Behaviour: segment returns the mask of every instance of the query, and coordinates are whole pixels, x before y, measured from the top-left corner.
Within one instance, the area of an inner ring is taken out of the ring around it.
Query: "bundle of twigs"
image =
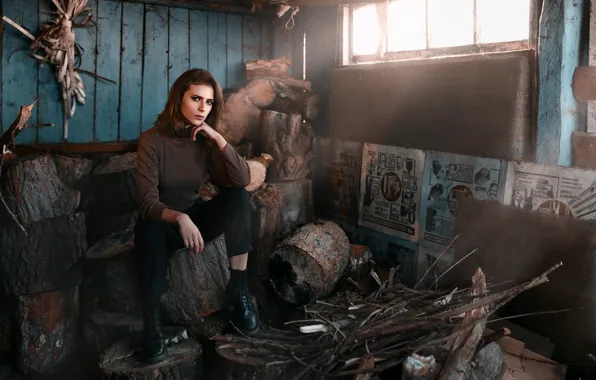
[[[38,36],[34,37],[31,33],[4,15],[3,19],[32,40],[31,48],[33,52],[31,56],[43,62],[48,62],[53,66],[57,80],[62,89],[62,98],[64,106],[64,138],[68,140],[68,120],[74,116],[77,101],[81,104],[85,104],[85,86],[78,69],[81,62],[81,50],[75,41],[75,27],[84,26],[92,19],[92,9],[87,6],[88,0],[52,0],[57,10],[55,11],[56,17],[42,25]]]
[[[237,362],[253,365],[273,365],[283,363],[300,363],[305,369],[296,375],[295,379],[314,374],[324,377],[333,377],[368,372],[381,372],[402,363],[412,353],[431,354],[444,361],[449,354],[472,329],[522,292],[547,282],[547,276],[563,264],[559,263],[531,281],[491,294],[484,290],[484,294],[479,294],[478,289],[486,289],[486,285],[463,290],[439,291],[413,290],[402,285],[383,286],[371,294],[366,294],[347,292],[306,307],[304,319],[286,323],[288,329],[274,334],[265,331],[261,336],[252,338],[227,335],[215,337],[219,354]],[[373,360],[374,368],[363,368],[362,364]],[[482,318],[469,317],[477,314],[480,309]]]

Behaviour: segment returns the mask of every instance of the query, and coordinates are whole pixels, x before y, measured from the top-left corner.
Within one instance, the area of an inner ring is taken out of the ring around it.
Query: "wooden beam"
[[[141,3],[151,5],[155,5],[194,9],[208,11],[214,11],[232,13],[253,14],[250,2],[243,4],[234,0],[108,0],[111,1],[137,3]],[[253,13],[256,15],[259,13]]]
[[[19,145],[11,150],[17,155],[24,155],[45,152],[80,153],[114,153],[135,152],[137,149],[137,141],[125,141],[127,142],[105,143],[72,143],[42,144]]]
[[[376,3],[386,3],[386,0],[288,0],[288,4],[290,5],[307,7],[308,6],[329,6],[352,5],[364,5]]]

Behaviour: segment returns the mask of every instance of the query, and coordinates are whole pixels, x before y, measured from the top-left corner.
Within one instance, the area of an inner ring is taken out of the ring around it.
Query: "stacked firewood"
[[[244,379],[256,374],[259,379],[287,378],[301,379],[350,377],[360,379],[371,379],[376,375],[402,365],[402,378],[410,380],[433,379],[476,379],[495,380],[502,379],[505,363],[501,360],[489,377],[480,364],[482,348],[504,335],[489,336],[485,330],[488,318],[519,294],[547,282],[550,274],[563,264],[559,263],[534,279],[513,287],[497,289],[488,285],[482,270],[478,268],[469,289],[435,290],[417,290],[392,283],[391,277],[373,290],[358,286],[352,291],[339,292],[327,299],[321,299],[305,307],[300,319],[287,321],[284,328],[265,331],[252,338],[229,335],[216,336],[217,352],[228,361],[230,370],[235,374],[244,373]]]

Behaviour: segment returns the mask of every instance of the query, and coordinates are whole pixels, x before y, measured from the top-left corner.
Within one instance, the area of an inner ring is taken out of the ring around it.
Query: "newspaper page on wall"
[[[505,191],[505,204],[517,208],[530,210],[560,216],[570,216],[579,219],[592,220],[596,219],[596,171],[589,170],[572,167],[565,167],[523,162],[511,162],[508,167]]]
[[[425,153],[421,150],[404,148],[400,147],[371,144],[366,143],[363,148],[359,211],[359,225],[410,241],[417,242],[419,237],[419,216],[422,178]]]
[[[384,267],[398,267],[396,274],[396,278],[402,283],[409,286],[414,285],[416,280],[418,263],[418,244],[413,242],[379,232],[366,227],[358,226],[352,233],[350,239],[353,244],[367,245],[373,255],[374,261]]]
[[[317,137],[315,141],[315,158],[316,166],[313,172],[313,191],[315,207],[319,216],[345,221],[356,224],[358,219],[358,208],[361,166],[363,143],[337,139]]]
[[[496,159],[489,159],[470,156],[438,152],[427,152],[422,186],[421,213],[420,217],[422,234],[419,243],[428,247],[434,247],[440,250],[449,245],[455,236],[457,209],[457,201],[459,197],[473,198],[479,200],[499,202],[502,204],[507,162]]]

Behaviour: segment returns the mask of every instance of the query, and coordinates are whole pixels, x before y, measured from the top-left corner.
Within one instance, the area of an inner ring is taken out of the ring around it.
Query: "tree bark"
[[[53,291],[18,297],[16,318],[17,322],[19,351],[18,356],[18,364],[19,372],[37,377],[47,378],[65,371],[71,363],[78,348],[79,334],[79,322],[80,310],[78,286]]]
[[[253,198],[253,202],[256,206],[256,210],[253,214],[253,249],[249,255],[249,263],[248,268],[251,274],[269,274],[269,259],[276,245],[279,241],[279,234],[282,215],[283,197],[283,189],[276,186],[265,185],[262,189],[254,193]]]
[[[273,84],[267,79],[257,78],[248,83],[246,87],[248,93],[248,97],[252,104],[260,108],[268,107],[273,103],[277,96],[277,93]]]
[[[11,160],[2,174],[2,180],[0,184],[3,196],[8,206],[23,226],[36,222],[60,217],[74,212],[79,205],[80,197],[79,192],[68,188],[60,179],[52,156],[48,154],[33,156],[28,156]],[[6,213],[3,207],[0,213]]]
[[[84,326],[84,335],[85,345],[90,348],[90,353],[96,360],[100,360],[100,355],[115,342],[131,335],[141,333],[143,328],[143,322],[141,316],[136,314],[114,313],[101,310],[95,310],[85,319]]]
[[[66,185],[77,190],[80,190],[82,181],[90,174],[93,166],[93,160],[83,158],[63,156],[64,155],[54,155],[53,157],[57,170],[57,174],[61,181]]]
[[[309,129],[309,125],[303,125],[301,115],[297,114],[286,114],[268,110],[262,113],[260,136],[261,151],[266,152],[272,156],[274,160],[267,173],[267,181],[282,181],[303,179],[307,177],[310,172],[308,165],[312,157],[311,145],[312,141],[312,133]]]
[[[343,230],[335,223],[327,221],[317,221],[302,227],[279,245],[272,254],[270,264],[272,281],[275,290],[280,297],[291,303],[299,305],[306,305],[330,294],[348,266],[351,250],[348,238]]]
[[[246,71],[246,75],[248,78],[260,75],[282,75],[287,74],[290,67],[292,63],[288,58],[284,57],[279,57],[274,59],[268,60],[259,59],[255,60],[248,60],[245,65]]]
[[[152,380],[156,379],[165,380],[193,380],[200,378],[201,366],[200,358],[202,351],[201,345],[193,339],[184,340],[169,347],[165,360],[156,364],[147,364],[141,361],[136,357],[135,352],[139,347],[138,337],[128,337],[116,342],[107,349],[99,364],[103,380]]]
[[[257,134],[260,119],[261,109],[252,103],[250,99],[248,90],[242,87],[238,92],[231,94],[227,102],[225,103],[221,118],[221,122],[218,130],[228,142],[235,146],[246,140],[252,141]]]
[[[136,169],[137,159],[137,152],[131,152],[120,155],[117,155],[109,158],[104,162],[97,167],[93,172],[94,175],[98,175],[109,174]]]
[[[5,223],[0,229],[0,250],[2,258],[0,262],[0,282],[2,286],[2,291],[7,294],[18,295],[32,294],[80,284],[81,276],[78,261],[87,249],[85,233],[85,219],[81,212],[31,224],[27,227],[27,236],[15,223]]]
[[[95,175],[91,176],[87,187],[83,191],[81,208],[97,216],[119,215],[136,211],[138,207],[138,196],[137,173],[135,168],[130,170],[118,171],[112,173]]]
[[[89,246],[92,246],[105,237],[115,232],[124,230],[135,224],[138,216],[136,211],[132,211],[124,214],[108,215],[98,215],[91,213],[86,214],[87,236],[87,241]]]
[[[191,323],[199,320],[203,317],[224,309],[225,303],[225,289],[229,280],[229,264],[223,235],[206,244],[203,252],[195,255],[184,248],[173,253],[170,260],[167,282],[167,289],[161,301],[162,309],[167,320],[177,324]]]
[[[287,238],[290,235],[298,228],[313,221],[314,215],[312,188],[312,180],[299,180],[294,181],[270,183],[270,186],[280,189],[283,195],[283,199],[280,223],[278,233],[281,239]]]

